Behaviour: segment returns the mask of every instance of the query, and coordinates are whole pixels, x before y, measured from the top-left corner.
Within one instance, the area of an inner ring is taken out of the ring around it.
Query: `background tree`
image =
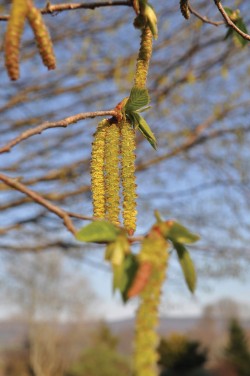
[[[206,362],[207,358],[207,351],[201,348],[201,344],[197,341],[193,340],[189,340],[185,335],[174,333],[168,337],[170,338],[162,338],[159,345],[158,349],[159,355],[159,360],[158,362],[161,367],[161,375],[164,376],[172,375],[176,375],[180,374],[184,376],[193,375],[197,372],[197,375],[202,371],[203,367]]]
[[[84,350],[82,354],[76,362],[72,365],[70,370],[67,372],[67,376],[109,376],[122,375],[126,376],[131,374],[132,370],[131,365],[131,361],[123,355],[118,353],[116,347],[118,343],[118,338],[114,336],[106,325],[102,323],[95,331],[93,334],[92,345]]]
[[[229,335],[228,342],[224,350],[224,354],[226,359],[234,366],[239,376],[245,376],[249,374],[250,366],[250,354],[249,347],[246,335],[238,320],[234,318],[231,321],[229,327]]]
[[[82,340],[83,332],[88,332],[86,322],[95,303],[95,299],[92,291],[82,274],[79,267],[75,270],[68,266],[67,259],[58,253],[46,254],[29,255],[25,254],[21,257],[22,261],[22,268],[20,268],[20,256],[11,256],[8,269],[9,277],[2,295],[2,301],[13,307],[16,317],[27,326],[27,337],[29,361],[30,366],[36,376],[50,376],[63,375],[65,370],[78,354],[80,339]]]

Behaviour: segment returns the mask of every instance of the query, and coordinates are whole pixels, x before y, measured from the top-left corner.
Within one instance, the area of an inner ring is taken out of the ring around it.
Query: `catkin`
[[[189,0],[180,0],[180,9],[182,14],[185,19],[189,19],[190,17],[189,4]]]
[[[105,215],[106,219],[116,225],[120,224],[119,220],[120,206],[120,185],[119,166],[120,144],[120,133],[119,126],[115,123],[114,123],[107,127],[106,131],[105,146],[105,193]]]
[[[91,173],[92,200],[93,202],[93,213],[94,217],[102,219],[105,217],[105,193],[104,170],[104,156],[105,144],[106,130],[109,125],[108,119],[103,119],[98,125],[97,130],[94,135],[94,140],[92,144]]]
[[[48,31],[42,16],[40,12],[33,4],[31,0],[29,0],[29,7],[27,15],[29,23],[34,33],[38,49],[44,64],[49,70],[56,69],[56,61],[53,49],[53,45]]]
[[[19,54],[21,37],[23,33],[24,25],[26,16],[28,9],[28,5],[27,0],[13,0],[12,3],[10,15],[5,36],[4,44],[5,58],[5,65],[9,76],[11,80],[17,80],[19,77]]]
[[[140,295],[141,299],[139,307],[136,316],[135,340],[134,344],[135,348],[134,358],[135,376],[155,376],[158,374],[156,366],[158,358],[157,350],[158,340],[158,336],[155,329],[158,323],[158,312],[162,285],[165,279],[166,269],[168,259],[167,244],[166,240],[158,233],[152,230],[148,237],[144,239],[139,256],[139,262],[144,265],[149,262],[152,266],[149,278]]]
[[[135,231],[136,227],[136,218],[137,214],[136,207],[136,197],[135,168],[135,151],[136,147],[135,140],[135,130],[133,129],[128,121],[124,120],[121,124],[121,168],[122,189],[123,197],[123,217],[124,225],[129,235],[133,235]]]
[[[153,38],[152,33],[149,27],[148,26],[143,29],[141,37],[141,41],[139,53],[137,60],[135,76],[134,82],[134,86],[143,89],[146,85],[147,76],[148,72],[150,59],[152,54],[152,40]]]

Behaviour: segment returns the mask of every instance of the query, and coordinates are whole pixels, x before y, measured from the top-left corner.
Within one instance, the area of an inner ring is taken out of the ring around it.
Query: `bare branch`
[[[205,16],[203,16],[190,6],[190,5],[189,3],[188,8],[190,12],[191,13],[202,21],[202,22],[210,24],[215,26],[219,26],[224,24],[224,21],[214,21],[210,19],[209,19]]]
[[[233,29],[240,35],[245,39],[250,41],[250,35],[245,33],[235,25],[233,21],[230,18],[226,12],[220,1],[221,0],[214,0],[215,4],[222,15],[224,19],[226,24]]]
[[[118,6],[132,6],[132,1],[129,0],[125,1],[110,1],[112,0],[104,2],[82,3],[72,3],[51,5],[49,2],[45,8],[41,8],[40,11],[43,14],[51,14],[60,13],[64,11],[67,11],[81,9],[90,9],[95,10],[93,9],[101,7]],[[0,16],[0,21],[8,21],[9,17],[9,15],[3,15],[5,16]]]
[[[21,183],[17,180],[0,173],[0,180],[2,181],[9,186],[19,191],[32,198],[38,204],[43,206],[58,216],[63,219],[64,224],[70,232],[75,236],[76,230],[67,212],[57,206],[53,204],[49,201],[43,198],[41,195],[25,186],[25,185]]]
[[[105,111],[101,111],[81,113],[76,115],[70,116],[64,119],[58,121],[52,122],[45,122],[34,128],[25,131],[1,148],[0,149],[0,153],[10,152],[11,148],[23,141],[35,135],[41,134],[43,131],[52,128],[64,127],[64,128],[71,124],[75,123],[81,120],[89,118],[94,118],[98,116],[116,116],[117,112],[114,110],[109,110]]]

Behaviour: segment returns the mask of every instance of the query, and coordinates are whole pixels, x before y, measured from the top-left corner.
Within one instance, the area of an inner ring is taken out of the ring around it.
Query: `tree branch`
[[[40,11],[43,14],[51,14],[60,13],[64,11],[67,11],[81,9],[90,9],[94,10],[94,9],[99,7],[120,6],[131,6],[132,8],[132,1],[129,0],[125,1],[113,1],[109,0],[111,1],[99,2],[95,2],[86,4],[84,3],[73,3],[61,4],[51,5],[49,2],[45,8],[41,8]],[[4,16],[0,16],[0,21],[8,21],[9,17],[9,15],[2,15]]]
[[[214,21],[209,19],[205,16],[203,16],[190,6],[190,5],[189,3],[188,8],[189,10],[191,14],[192,14],[198,18],[204,23],[207,23],[215,26],[219,26],[224,24],[224,21]]]
[[[233,29],[240,35],[245,39],[249,41],[250,41],[250,35],[245,33],[235,25],[233,21],[230,18],[226,12],[220,1],[221,0],[214,0],[215,4],[222,15],[224,19],[226,24]]]
[[[43,198],[41,195],[25,186],[25,185],[21,183],[17,180],[0,173],[0,180],[2,181],[9,186],[19,191],[32,198],[38,204],[43,206],[58,216],[63,219],[64,224],[69,231],[75,236],[76,230],[67,212],[53,204],[49,201]]]
[[[0,154],[3,153],[8,152],[12,149],[11,148],[23,141],[35,135],[40,134],[45,130],[52,128],[62,127],[66,127],[71,124],[75,123],[81,120],[89,118],[93,118],[99,116],[116,116],[117,112],[114,110],[108,110],[106,111],[101,111],[81,113],[76,115],[71,116],[61,120],[53,122],[45,122],[38,126],[34,128],[25,131],[1,148],[0,149]]]

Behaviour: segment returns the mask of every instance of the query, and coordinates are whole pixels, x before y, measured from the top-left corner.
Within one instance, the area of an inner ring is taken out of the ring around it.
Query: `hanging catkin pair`
[[[19,55],[21,39],[26,18],[27,18],[30,25],[34,33],[37,45],[44,64],[50,70],[56,68],[56,63],[52,44],[49,33],[44,22],[40,11],[36,8],[31,0],[12,0],[12,3],[10,15],[5,36],[4,46],[5,54],[5,64],[9,77],[13,80],[17,80],[19,77]]]
[[[120,187],[122,187],[122,213],[124,226],[130,235],[134,233],[136,226],[136,195],[135,172],[135,132],[127,120],[123,119],[118,122],[112,122],[112,120],[105,119],[100,122],[96,131],[92,145],[91,176],[93,205],[94,218],[106,219],[114,224],[119,225],[120,209]]]

